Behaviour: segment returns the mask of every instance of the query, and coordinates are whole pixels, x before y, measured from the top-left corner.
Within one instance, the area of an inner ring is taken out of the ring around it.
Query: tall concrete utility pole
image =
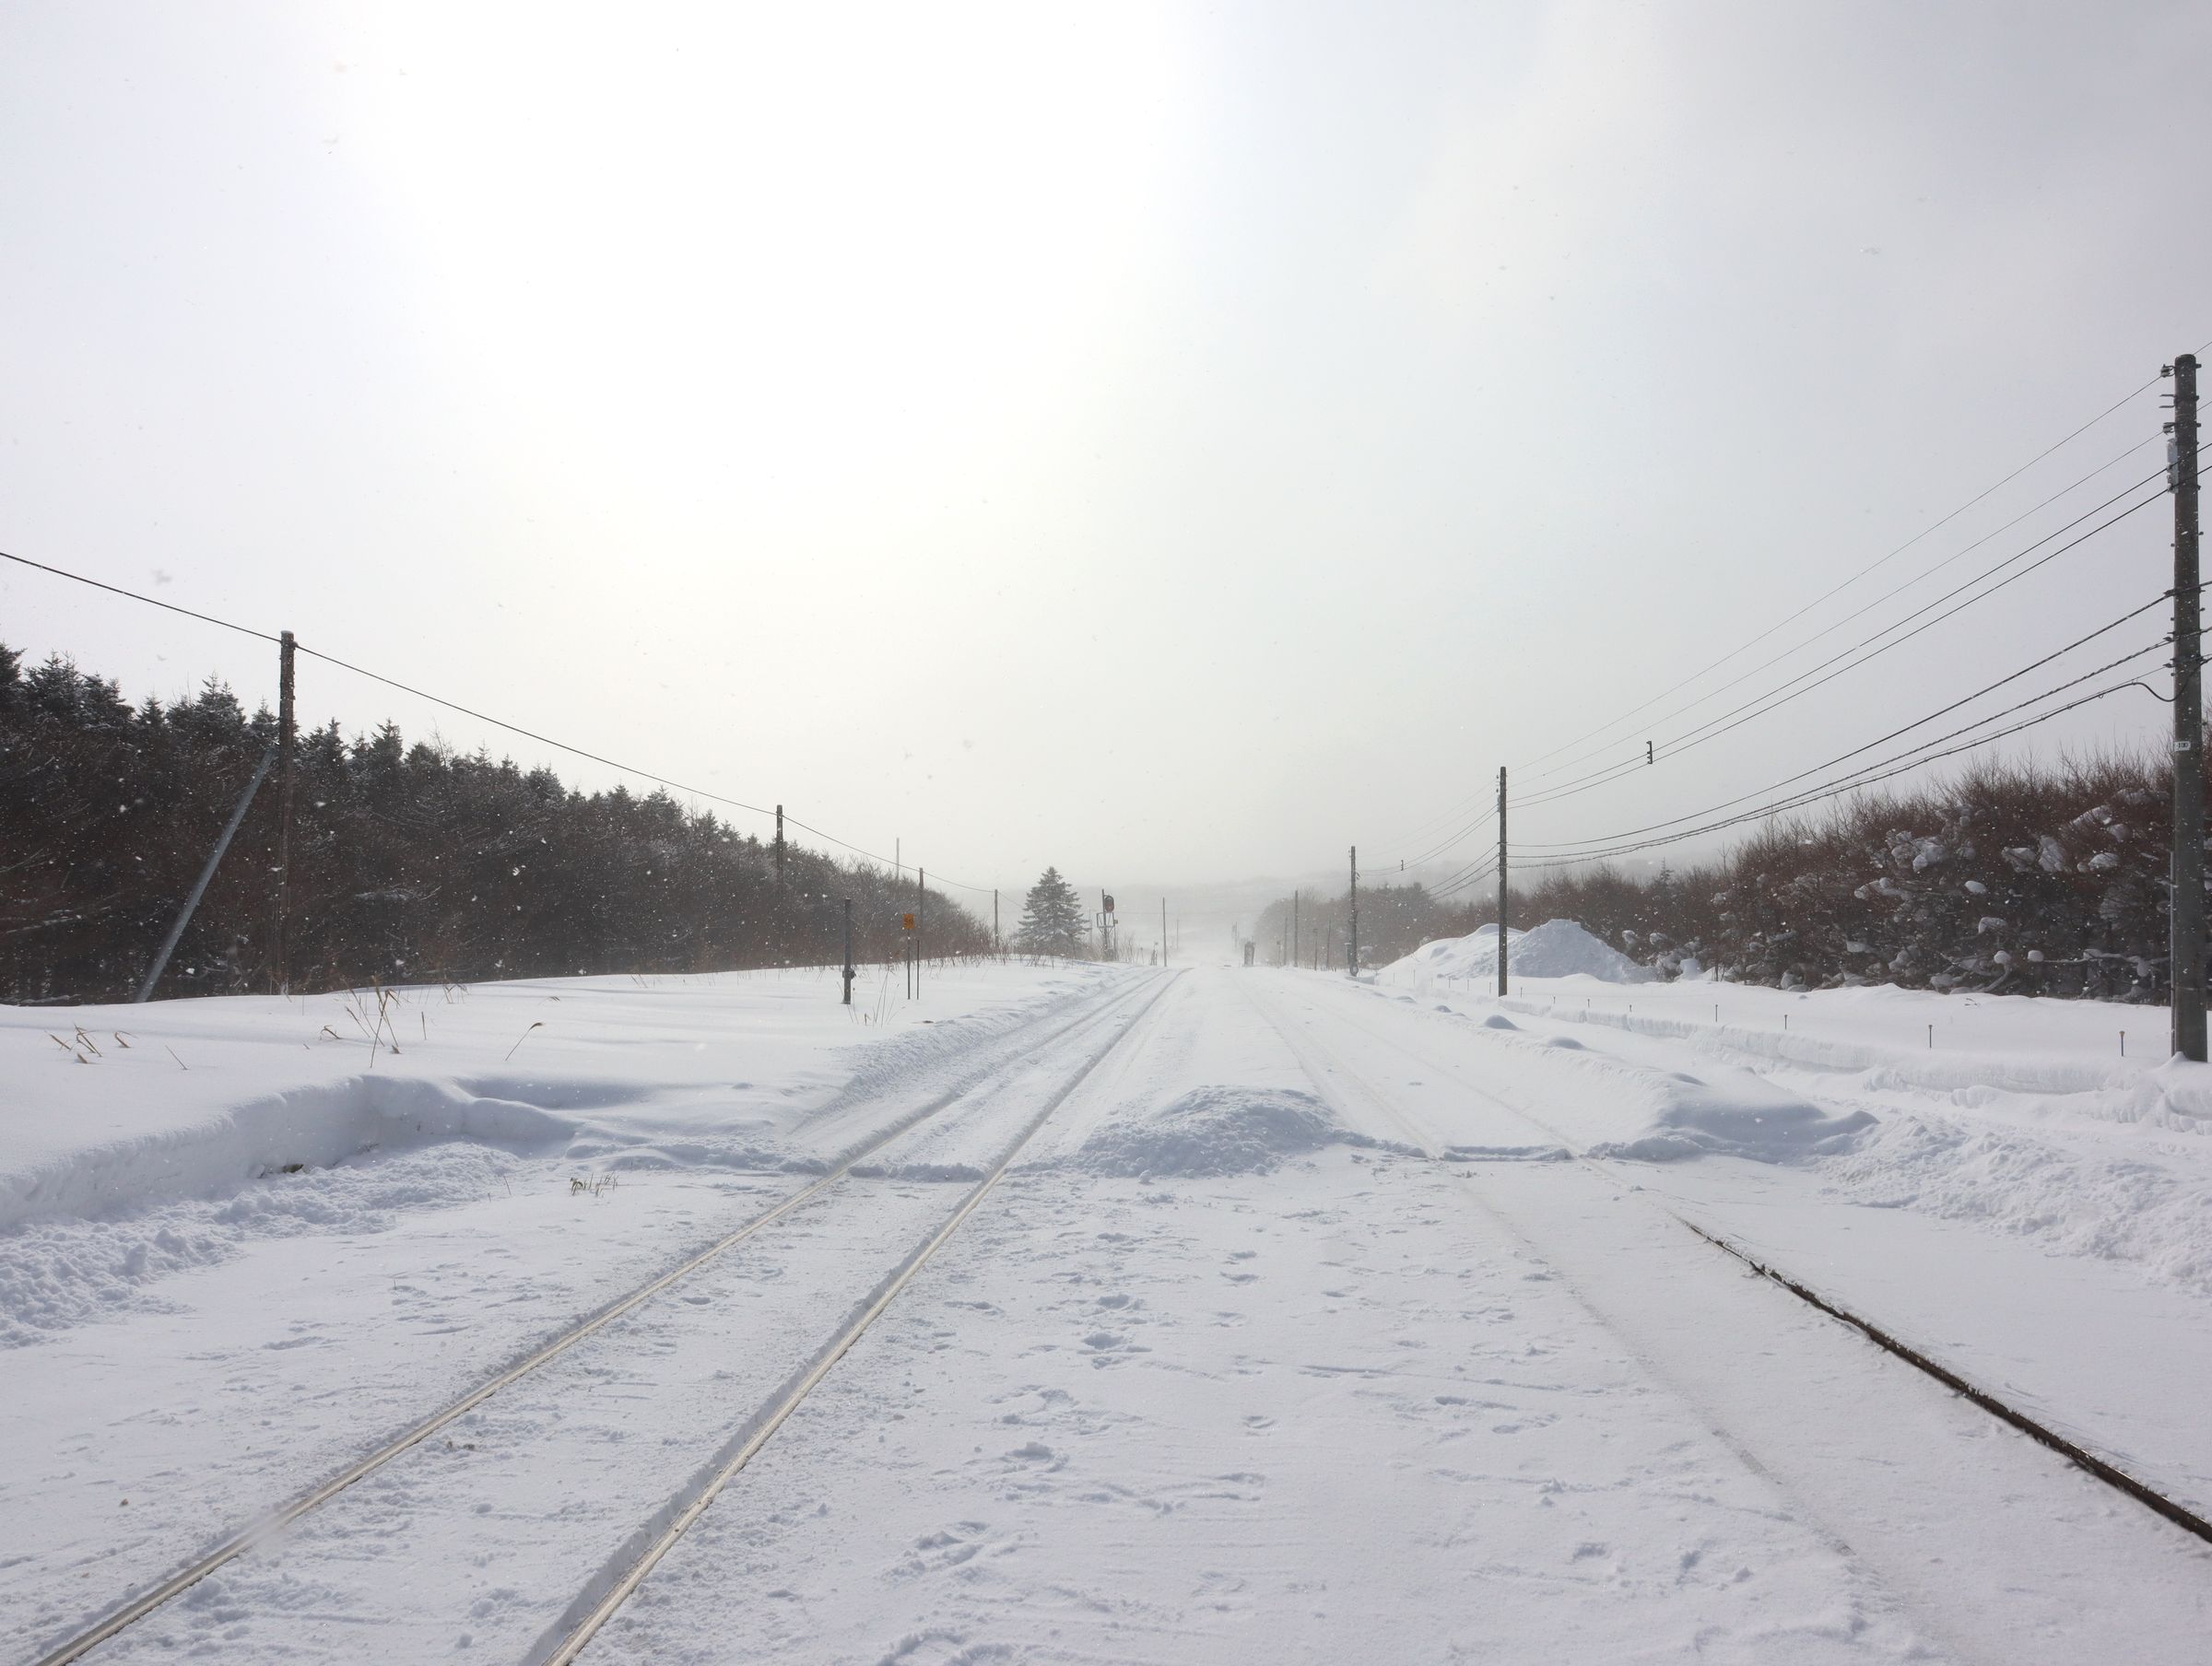
[[[1347,977],[1356,980],[1359,960],[1358,918],[1359,920],[1357,848],[1354,844],[1350,848],[1349,921],[1347,942]]]
[[[2198,433],[2195,356],[2184,353],[2170,367],[2174,381],[2171,488],[2174,504],[2174,584],[2171,895],[2170,912],[2171,1050],[2193,1062],[2206,1060],[2205,950],[2202,672],[2199,541]]]
[[[1508,993],[1508,914],[1509,910],[1507,816],[1507,768],[1500,766],[1499,773],[1498,819],[1499,823],[1498,884],[1499,909],[1497,959],[1499,996],[1502,998]]]
[[[293,829],[294,782],[296,763],[295,633],[286,630],[281,633],[277,768],[279,774],[277,848],[278,889],[274,950],[274,980],[276,993],[288,994],[289,921],[292,883],[289,851]]]

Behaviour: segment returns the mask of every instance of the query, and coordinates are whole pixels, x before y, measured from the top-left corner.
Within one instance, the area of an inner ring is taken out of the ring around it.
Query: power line
[[[2160,499],[2165,493],[2159,490],[1959,604],[1885,643],[1879,639],[1986,581],[2050,540],[2163,474],[2149,476],[2030,546],[1984,569],[1975,577],[1781,685],[1660,745],[1669,757],[1690,749],[1792,701],[1867,663],[2001,590]],[[1630,758],[1524,801],[1533,806],[1592,790],[1640,767],[1646,761]],[[1804,687],[1793,686],[1818,676]]]
[[[1989,684],[1884,735],[1762,789],[1680,817],[1622,832],[1560,843],[1526,843],[1516,848],[1538,851],[1569,851],[1583,845],[1600,845],[1659,830],[1767,793],[1809,776],[1824,771],[1951,712],[2053,662],[2171,600],[2171,590],[2105,625]],[[2000,711],[1978,722],[1989,722],[2006,714]],[[2104,666],[2086,675],[2093,675],[2112,667]],[[2048,698],[2053,689],[2036,698]]]
[[[2014,469],[2010,473],[1865,567],[1713,661],[1617,717],[1604,722],[1580,735],[1528,760],[1524,769],[1571,750],[1640,714],[1715,670],[1803,616],[1964,514],[2158,384],[2161,378],[2155,375]],[[1668,716],[1679,715],[1771,666],[1895,595],[1963,557],[2095,478],[2156,438],[2147,436],[2064,487],[1899,586],[1892,589],[1773,659],[1688,703]],[[1464,813],[1480,796],[1475,794],[1421,824],[1405,838],[1409,844]],[[1595,779],[1611,771],[1626,772],[1638,759],[1606,767],[1579,780],[1603,784]],[[1539,780],[1571,767],[1575,760],[1534,773],[1531,779]],[[1586,757],[1605,749],[1604,745],[1583,757]],[[1533,804],[1543,800],[1533,798],[1525,801]]]
[[[1588,731],[1584,734],[1528,760],[1521,768],[1524,769],[1570,749],[1638,714],[1704,675],[1789,624],[1917,544],[1974,507],[2034,466],[2158,384],[2161,377],[2154,376],[1967,501],[1777,623],[1639,706]],[[2063,496],[2113,464],[2108,463],[2054,496]],[[2053,499],[2047,499],[2034,509],[2039,509]]]
[[[2007,713],[1999,713],[1856,772],[1844,780],[1805,792],[1757,810],[1745,812],[1680,832],[1605,850],[1533,861],[1526,865],[1544,869],[1578,865],[1677,843],[1747,822],[1771,818],[1865,787],[2022,732],[2125,688],[2147,686],[2130,678],[2011,726],[1938,752],[1925,750]],[[2166,647],[2162,641],[2125,656],[2078,678],[2075,684]],[[2037,703],[2072,685],[2067,683],[2007,710],[2011,712]]]
[[[766,817],[775,811],[691,785],[627,764],[490,715],[296,641],[295,650],[341,669],[516,735],[680,792]],[[66,569],[0,551],[0,557],[97,589],[171,611],[281,646],[281,638],[229,620],[197,612]],[[897,865],[888,859],[787,815],[785,820],[828,841],[886,867]],[[940,883],[986,894],[993,888],[970,885],[940,875]]]
[[[1939,560],[1930,567],[1893,586],[1772,657],[1680,706],[1656,722],[1664,722],[1681,715],[1744,683],[1762,671],[1776,665],[1854,620],[1862,617],[1886,602],[1911,589],[1980,548],[2102,474],[2157,439],[2152,434],[2137,440],[2104,463],[2007,521]],[[2141,487],[2161,476],[2163,471],[2146,476],[2038,540],[2025,550],[1984,571],[1985,576],[2066,531]],[[1529,779],[1541,780],[1584,761],[1622,742],[1611,741],[1547,770],[1534,772]],[[1663,694],[1637,709],[1640,712],[1663,698]],[[1818,601],[1791,617],[1800,616]],[[1823,601],[1837,592],[1832,590],[1819,600]],[[1771,629],[1761,636],[1773,634]]]
[[[28,567],[249,636],[280,646],[281,642],[278,637],[79,574],[6,552],[0,552],[0,557]]]
[[[1485,814],[1418,856],[1407,856],[1403,859],[1407,865],[1415,865],[1429,861],[1463,843],[1495,820],[1496,813],[1494,806]]]

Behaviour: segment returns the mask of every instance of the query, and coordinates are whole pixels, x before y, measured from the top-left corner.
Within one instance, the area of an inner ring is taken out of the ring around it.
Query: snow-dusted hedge
[[[2048,767],[1989,763],[1954,780],[1909,792],[1845,802],[1823,816],[1771,823],[1722,861],[1640,881],[1604,869],[1552,877],[1536,889],[1524,917],[1570,917],[1667,976],[1691,967],[1732,979],[1792,987],[1889,982],[1911,986],[2159,1001],[2166,988],[2167,864],[2171,785],[2161,758],[2121,756]]]

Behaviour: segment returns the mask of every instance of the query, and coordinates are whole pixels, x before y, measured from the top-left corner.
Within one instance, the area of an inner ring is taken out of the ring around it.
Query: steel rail
[[[1761,1259],[1734,1240],[1644,1194],[1644,1202],[1710,1246],[1730,1255],[1755,1273],[1832,1319],[2100,1481],[2203,1542],[2212,1543],[2212,1521],[2061,1433],[1885,1329]],[[1339,1013],[1339,1020],[1393,1049],[1453,1078],[1465,1087],[1546,1134],[1573,1161],[1612,1181],[1618,1179],[1604,1165],[1585,1156],[1540,1118],[1472,1081],[1458,1067]],[[1443,1156],[1370,1086],[1367,1094],[1435,1161]],[[1313,1067],[1287,1034],[1284,1038],[1310,1074]],[[1365,1085],[1358,1072],[1346,1074]]]
[[[900,1118],[839,1160],[834,1167],[673,1267],[627,1293],[300,1496],[220,1541],[184,1567],[35,1659],[31,1666],[67,1666],[160,1608],[231,1561],[442,1429],[493,1395],[528,1376],[625,1315],[830,1189],[885,1145],[972,1093],[979,1084],[972,1074],[927,1103]],[[1118,991],[1050,1032],[1043,1040],[1053,1041],[1112,1012],[1124,996]]]
[[[1171,971],[1120,1031],[1046,1100],[989,1171],[965,1195],[947,1221],[900,1265],[867,1307],[829,1343],[814,1363],[724,1464],[538,1666],[571,1666],[597,1633],[633,1596],[653,1570],[840,1361],[986,1198],[1028,1144],[1065,1100],[1132,1035],[1182,973]]]

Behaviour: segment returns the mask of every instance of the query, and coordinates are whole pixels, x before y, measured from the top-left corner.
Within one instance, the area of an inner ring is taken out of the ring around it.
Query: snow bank
[[[517,1100],[475,1096],[452,1085],[420,1078],[363,1075],[335,1084],[300,1088],[238,1106],[224,1115],[89,1147],[42,1164],[0,1172],[0,1230],[45,1216],[94,1214],[151,1197],[206,1196],[224,1192],[269,1174],[306,1167],[323,1168],[366,1151],[462,1139],[514,1150],[547,1149],[569,1139],[576,1125],[569,1119]]]
[[[104,1219],[36,1218],[0,1237],[0,1348],[26,1345],[90,1320],[166,1308],[155,1287],[174,1273],[221,1263],[255,1241],[319,1234],[380,1232],[408,1213],[473,1203],[500,1193],[503,1179],[522,1167],[516,1155],[487,1144],[453,1142],[326,1167],[276,1170],[219,1202],[184,1201]]]
[[[1877,1120],[1864,1110],[1832,1114],[1749,1072],[1730,1071],[1707,1078],[1668,1072],[1659,1086],[1665,1103],[1645,1132],[1636,1138],[1592,1146],[1589,1156],[1646,1161],[1668,1161],[1712,1155],[1735,1156],[1771,1163],[1849,1150]]]
[[[1586,976],[1615,983],[1648,982],[1653,975],[1573,921],[1555,919],[1524,932],[1507,931],[1509,973],[1532,978]],[[1421,988],[1439,978],[1477,980],[1495,977],[1498,958],[1497,927],[1486,924],[1465,937],[1433,941],[1382,970],[1382,980]]]
[[[1193,1089],[1147,1117],[1105,1123],[1063,1161],[1063,1167],[1107,1178],[1193,1178],[1269,1173],[1286,1158],[1335,1144],[1371,1146],[1378,1143],[1340,1128],[1324,1102],[1309,1093],[1291,1089],[1208,1085]]]

